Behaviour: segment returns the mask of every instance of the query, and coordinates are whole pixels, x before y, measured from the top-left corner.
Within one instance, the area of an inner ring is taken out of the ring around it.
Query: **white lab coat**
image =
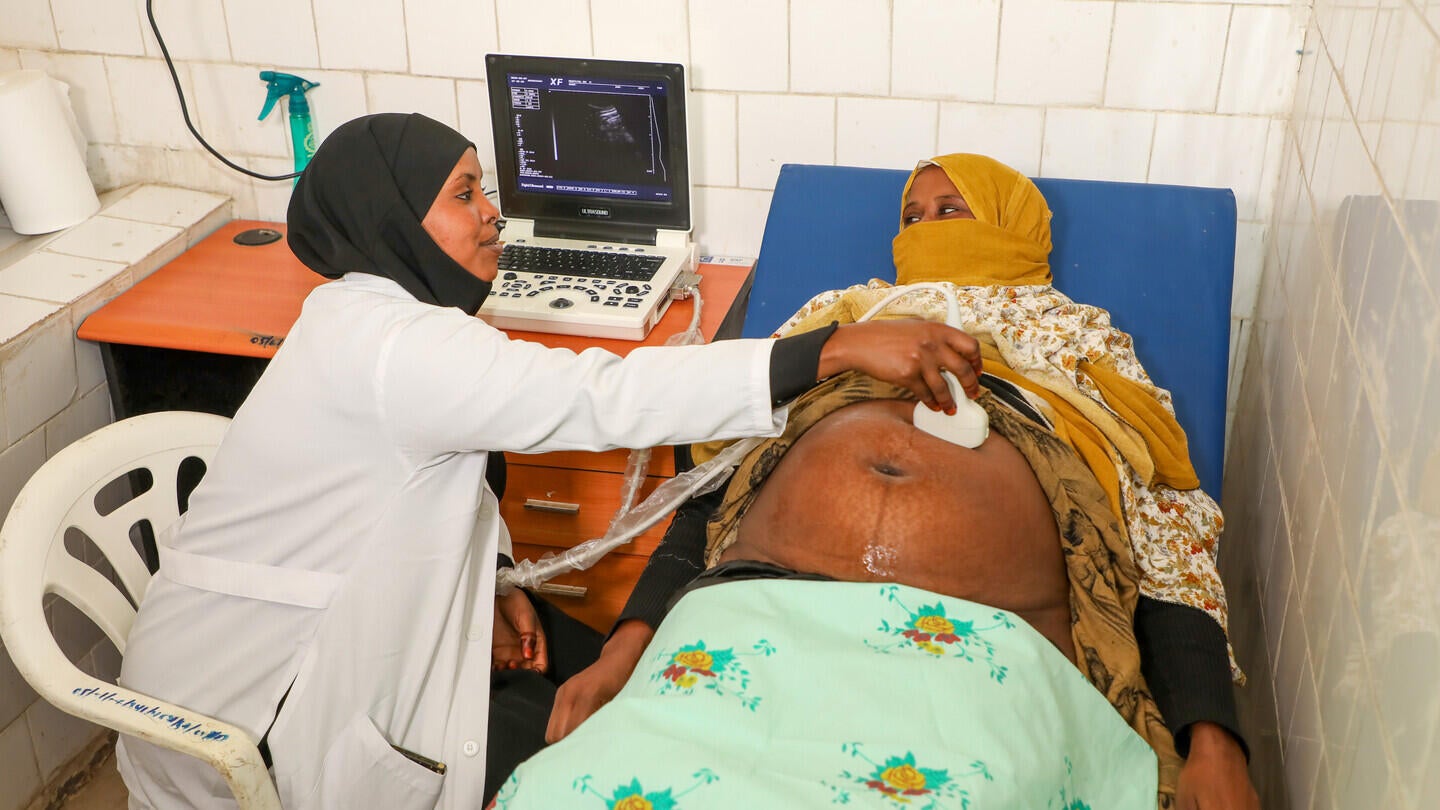
[[[378,808],[480,808],[484,777],[495,558],[509,547],[508,533],[484,479],[488,450],[525,452],[647,446],[750,435],[777,435],[784,422],[769,406],[769,341],[725,341],[702,347],[638,349],[623,359],[597,349],[576,353],[515,341],[464,312],[421,304],[389,279],[354,273],[311,292],[291,333],[236,416],[179,529],[161,539],[161,567],[142,603],[124,658],[122,684],[234,723],[259,737],[269,726],[279,796],[287,810]],[[234,807],[224,783],[201,762],[126,738],[118,759],[135,807]],[[443,778],[393,752],[392,743],[447,764]],[[290,687],[278,718],[273,710]]]

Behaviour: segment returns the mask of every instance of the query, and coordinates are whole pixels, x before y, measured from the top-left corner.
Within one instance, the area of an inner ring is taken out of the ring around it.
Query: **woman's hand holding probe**
[[[505,595],[496,597],[493,624],[491,669],[498,670],[528,669],[541,673],[548,670],[548,654],[546,638],[533,606],[523,589],[515,588]]]
[[[941,371],[947,371],[954,375],[968,396],[974,398],[980,394],[979,376],[983,366],[979,343],[967,333],[939,322],[914,319],[892,319],[839,326],[822,347],[818,375],[822,379],[847,370],[855,370],[910,390],[920,402],[934,410],[953,413],[956,405]]]

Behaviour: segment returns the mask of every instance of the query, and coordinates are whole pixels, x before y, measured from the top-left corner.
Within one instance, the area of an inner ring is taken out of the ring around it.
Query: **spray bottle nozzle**
[[[296,176],[304,170],[315,151],[316,145],[309,107],[305,93],[319,84],[291,74],[268,70],[259,72],[259,78],[267,83],[267,97],[259,117],[261,121],[268,116],[281,96],[288,96],[288,113]]]
[[[267,83],[267,97],[258,120],[263,120],[268,116],[281,96],[289,96],[289,114],[308,113],[309,109],[304,93],[320,84],[288,73],[267,70],[260,72],[259,78]]]

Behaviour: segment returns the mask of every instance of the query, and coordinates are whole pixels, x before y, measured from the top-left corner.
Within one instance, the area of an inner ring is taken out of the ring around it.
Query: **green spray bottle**
[[[268,94],[258,120],[263,120],[270,114],[280,96],[288,96],[287,103],[296,174],[303,171],[316,150],[316,144],[306,92],[319,84],[291,74],[268,70],[259,72],[260,79],[266,82]]]

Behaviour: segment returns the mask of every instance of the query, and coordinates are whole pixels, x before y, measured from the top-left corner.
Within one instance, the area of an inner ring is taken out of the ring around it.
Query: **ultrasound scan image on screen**
[[[651,99],[645,96],[592,93],[553,93],[551,97],[550,120],[554,135],[551,171],[556,176],[633,185],[664,183],[666,178],[659,124]]]
[[[512,132],[521,192],[570,194],[639,201],[661,202],[671,199],[674,193],[671,169],[666,164],[669,147],[667,88],[662,80],[632,81],[523,74],[508,75]]]

